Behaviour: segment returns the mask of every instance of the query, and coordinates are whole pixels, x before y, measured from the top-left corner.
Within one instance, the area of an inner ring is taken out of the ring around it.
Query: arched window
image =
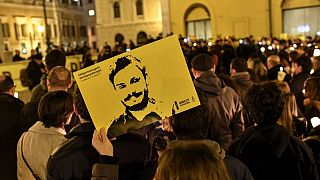
[[[186,35],[190,37],[194,37],[198,39],[208,39],[212,37],[211,20],[209,11],[207,7],[201,4],[194,4],[189,7],[185,13],[185,18],[184,16],[186,26],[186,30],[187,34]]]
[[[115,2],[113,5],[114,13],[114,18],[120,18],[121,14],[120,16],[120,6],[119,2]]]
[[[120,33],[119,33],[117,34],[116,34],[115,38],[115,42],[119,44],[120,46],[124,40],[124,36]]]
[[[141,15],[143,15],[144,11],[143,13],[143,0],[137,0],[136,3],[136,12],[138,16]]]
[[[140,31],[137,36],[137,42],[138,46],[140,46],[146,44],[147,44],[148,40],[147,35],[144,31]]]

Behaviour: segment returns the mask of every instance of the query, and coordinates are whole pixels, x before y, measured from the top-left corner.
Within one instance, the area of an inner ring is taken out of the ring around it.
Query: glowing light
[[[297,48],[297,44],[293,44],[293,47],[296,48]]]
[[[27,49],[26,48],[22,48],[22,53],[25,54],[27,53]]]
[[[264,48],[266,47],[261,47],[260,50],[263,54],[264,53],[266,49]]]
[[[320,32],[319,30],[316,34],[319,36],[320,36]]]
[[[243,42],[242,38],[241,40],[240,38],[239,43],[242,44]]]
[[[187,43],[188,41],[188,39],[186,38],[184,38],[184,43]]]
[[[294,47],[290,47],[289,49],[290,51],[294,51],[296,49]]]
[[[272,50],[273,49],[272,46],[268,46],[268,50]]]
[[[257,44],[262,45],[262,42],[260,42]]]
[[[128,48],[127,47],[126,52],[128,52],[132,49]]]
[[[311,69],[310,72],[310,74],[313,74],[314,73],[314,69]]]
[[[17,92],[15,92],[14,95],[15,98],[19,98],[19,93]]]
[[[208,42],[208,45],[211,46],[212,46],[212,42]]]
[[[91,9],[91,10],[88,11],[88,15],[90,16],[94,16],[95,15],[95,11]]]
[[[310,43],[308,43],[307,46],[310,47],[313,45]]]
[[[298,26],[297,30],[298,28],[298,32],[304,33],[305,32],[309,32],[310,30],[310,26],[308,25],[302,25]]]
[[[320,49],[314,49],[313,57],[314,56],[315,57],[320,56]]]
[[[197,43],[193,43],[193,46],[197,46]]]
[[[44,32],[45,29],[44,26],[40,25],[37,27],[37,30],[40,32]]]
[[[278,49],[280,49],[280,46],[278,45],[275,47]]]
[[[280,72],[283,72],[283,67],[280,67]]]
[[[318,117],[315,117],[311,118],[311,123],[313,127],[314,128],[320,125],[320,119]]]

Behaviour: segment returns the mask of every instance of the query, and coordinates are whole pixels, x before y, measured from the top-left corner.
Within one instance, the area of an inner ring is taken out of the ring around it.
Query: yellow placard
[[[104,127],[108,127],[112,124],[108,132],[111,137],[120,135],[129,131],[135,130],[165,117],[172,116],[173,111],[179,113],[199,105],[200,103],[187,67],[178,39],[177,35],[173,35],[162,40],[157,41],[134,50],[124,53],[74,73],[74,77],[79,87],[96,128]]]

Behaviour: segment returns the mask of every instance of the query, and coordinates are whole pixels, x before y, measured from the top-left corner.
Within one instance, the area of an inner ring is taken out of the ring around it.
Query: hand
[[[92,144],[93,146],[99,153],[101,155],[113,156],[113,147],[110,141],[107,137],[106,129],[105,128],[101,128],[99,132],[96,129],[94,132],[92,140]]]

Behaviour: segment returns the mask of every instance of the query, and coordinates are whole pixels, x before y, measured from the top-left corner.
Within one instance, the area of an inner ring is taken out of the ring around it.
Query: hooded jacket
[[[242,113],[242,106],[240,102],[239,98],[235,91],[231,88],[225,85],[225,83],[217,77],[215,73],[211,71],[208,71],[201,74],[202,75],[193,81],[195,86],[201,103],[205,108],[207,112],[207,117],[209,120],[208,139],[210,139],[218,142],[223,148],[227,149],[232,139],[238,137],[244,129],[244,121]]]
[[[246,129],[244,133],[230,145],[229,154],[241,160],[245,164],[247,165],[255,179],[260,180],[279,179],[301,180],[310,179],[317,180],[318,178],[315,162],[312,156],[312,152],[310,148],[300,140],[290,135],[289,131],[285,127],[277,125],[272,125],[265,127],[253,126]]]

